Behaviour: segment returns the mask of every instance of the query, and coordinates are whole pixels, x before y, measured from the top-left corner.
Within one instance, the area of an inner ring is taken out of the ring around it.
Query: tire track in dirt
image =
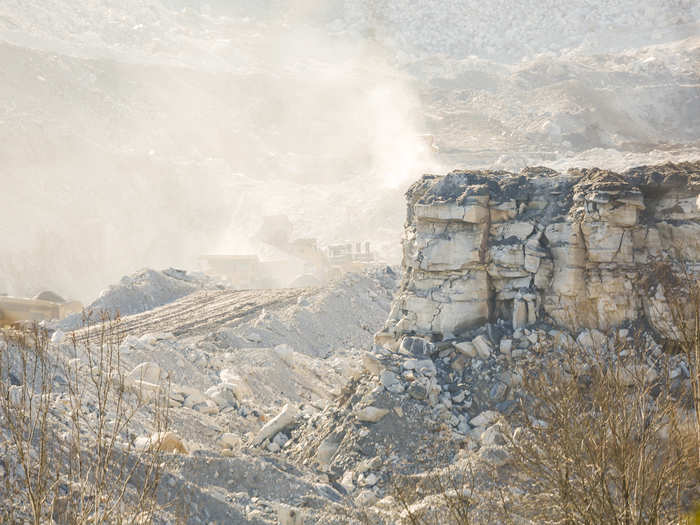
[[[214,330],[230,322],[256,314],[263,308],[281,308],[294,302],[308,289],[293,289],[243,290],[206,290],[193,293],[166,305],[141,313],[120,318],[119,331],[124,336],[133,335],[138,337],[150,332],[169,332],[176,336],[187,335],[195,335]],[[100,328],[96,326],[90,328],[90,338],[97,337]],[[88,334],[86,329],[76,330],[77,338],[85,338]]]

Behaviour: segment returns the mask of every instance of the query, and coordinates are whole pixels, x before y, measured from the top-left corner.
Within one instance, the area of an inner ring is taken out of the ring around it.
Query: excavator
[[[263,216],[262,224],[253,238],[277,250],[276,256],[269,260],[261,261],[257,255],[203,255],[200,259],[204,272],[225,277],[232,285],[249,288],[264,287],[309,286],[325,282],[344,273],[359,270],[364,264],[374,261],[374,256],[370,250],[369,242],[346,243],[329,245],[324,249],[319,248],[316,238],[292,238],[293,225],[286,215]]]

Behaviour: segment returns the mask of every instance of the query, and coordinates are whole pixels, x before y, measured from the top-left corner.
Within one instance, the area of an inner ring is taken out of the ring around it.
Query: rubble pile
[[[179,299],[153,293],[159,283],[173,284],[172,271],[158,272],[148,270],[126,278],[98,300],[113,307],[115,300],[128,296],[134,304],[152,298],[169,303],[121,318],[115,333],[124,335],[118,346],[119,358],[113,360],[122,377],[128,402],[138,398],[146,403],[167,392],[169,427],[167,434],[156,428],[151,407],[143,405],[116,438],[118,450],[142,451],[158,448],[168,455],[160,497],[164,502],[183,495],[188,502],[188,523],[296,523],[292,516],[312,515],[343,497],[324,475],[299,467],[285,458],[291,431],[326,408],[350,380],[361,373],[362,348],[371,346],[372,336],[387,317],[397,275],[390,267],[375,267],[362,274],[350,274],[321,288],[242,291],[200,286],[205,280],[193,280],[193,286],[171,287],[173,293],[188,292]],[[98,345],[101,337],[98,323],[75,331],[75,339],[60,329],[52,330],[49,354],[57,371],[50,404],[51,433],[61,437],[70,433],[71,400],[67,388],[67,373],[76,371],[79,384],[92,385],[91,368],[85,344]],[[19,354],[10,353],[12,392],[19,393],[22,387]],[[97,413],[98,402],[91,393],[82,398],[90,419]],[[0,451],[0,460],[20,468]],[[87,433],[80,438],[92,439]]]
[[[509,323],[483,324],[460,341],[431,342],[421,337],[403,336],[396,350],[376,346],[362,357],[363,372],[347,385],[336,403],[316,414],[305,414],[298,418],[296,427],[284,434],[281,453],[296,462],[324,473],[335,488],[357,507],[366,508],[371,505],[379,517],[384,512],[385,523],[392,523],[394,480],[397,475],[421,476],[430,473],[441,450],[453,450],[453,461],[468,461],[477,476],[509,464],[506,433],[515,432],[509,420],[521,403],[523,373],[575,347],[606,351],[643,341],[648,351],[633,373],[641,373],[651,381],[668,371],[669,389],[676,395],[691,391],[688,364],[681,355],[666,356],[651,332],[622,328],[605,334],[593,328],[572,333],[543,323],[513,330]],[[428,489],[425,494],[426,501],[431,496]]]
[[[94,314],[123,315],[129,315],[143,312],[172,302],[197,290],[206,289],[220,289],[224,286],[213,278],[200,273],[192,273],[177,269],[171,268],[161,271],[146,268],[127,276],[122,277],[119,283],[111,286],[101,292],[98,298],[86,307],[86,311]],[[61,330],[69,330],[79,328],[83,322],[81,313],[65,318],[60,324]]]
[[[503,60],[517,60],[536,53],[555,52],[567,48],[596,49],[604,41],[608,46],[612,38],[623,39],[643,35],[658,39],[670,32],[675,33],[682,32],[683,26],[696,23],[700,16],[699,8],[695,2],[669,0],[651,3],[625,2],[610,3],[585,0],[569,1],[565,5],[555,1],[521,2],[496,1],[487,3],[467,0],[413,2],[406,0],[365,1],[345,2],[346,15],[358,29],[373,29],[388,40],[397,42],[402,49],[427,54],[442,54],[461,59],[473,55]]]

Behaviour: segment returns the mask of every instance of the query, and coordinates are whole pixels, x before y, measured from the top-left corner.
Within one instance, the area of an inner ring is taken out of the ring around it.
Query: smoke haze
[[[209,23],[217,34],[192,34],[195,45],[215,48],[216,53],[202,52],[199,63],[192,49],[162,48],[149,55],[136,44],[132,53],[111,43],[94,50],[72,32],[60,43],[66,53],[54,53],[34,40],[29,48],[0,43],[4,77],[0,93],[9,104],[3,116],[0,155],[4,190],[0,199],[4,240],[0,257],[0,292],[27,296],[47,287],[85,301],[122,275],[144,266],[196,268],[198,256],[204,253],[250,253],[260,248],[250,239],[264,215],[286,213],[294,221],[296,236],[318,237],[321,242],[368,239],[398,245],[396,234],[403,219],[401,205],[395,211],[376,208],[377,197],[399,195],[408,181],[432,166],[420,134],[423,129],[418,99],[407,77],[392,66],[378,42],[356,36],[323,32],[306,23],[316,15],[309,1],[303,10],[284,11],[277,17],[233,19],[191,13],[191,20],[173,25],[173,29]],[[165,23],[176,12],[162,7],[156,22]],[[169,45],[193,45],[183,36]],[[139,35],[138,23],[123,36]],[[31,15],[17,7],[15,18]],[[358,214],[374,202],[373,212]],[[126,11],[113,16],[133,16]]]
[[[297,237],[317,237],[320,243],[369,240],[383,260],[398,262],[404,212],[403,191],[422,173],[465,167],[494,166],[510,169],[541,163],[556,166],[603,164],[612,167],[697,156],[700,145],[700,76],[699,3],[688,0],[624,1],[612,3],[595,0],[493,2],[381,0],[374,1],[184,0],[3,0],[0,11],[0,293],[31,296],[44,288],[88,302],[106,285],[142,267],[196,269],[198,256],[207,253],[247,254],[266,250],[253,237],[264,215],[288,214]],[[440,151],[437,156],[420,135],[435,134]]]

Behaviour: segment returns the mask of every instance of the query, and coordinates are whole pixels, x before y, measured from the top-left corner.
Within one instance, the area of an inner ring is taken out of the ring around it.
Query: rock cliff
[[[541,321],[557,325],[606,329],[632,321],[647,321],[653,325],[663,313],[663,290],[641,285],[651,263],[660,260],[684,261],[692,273],[700,268],[700,162],[637,167],[620,174],[600,169],[582,169],[559,173],[547,168],[527,168],[518,174],[501,171],[454,171],[444,176],[425,175],[407,191],[407,217],[403,241],[403,281],[384,329],[376,339],[397,339],[408,333],[445,340],[481,324],[502,319],[513,323],[513,329]]]

